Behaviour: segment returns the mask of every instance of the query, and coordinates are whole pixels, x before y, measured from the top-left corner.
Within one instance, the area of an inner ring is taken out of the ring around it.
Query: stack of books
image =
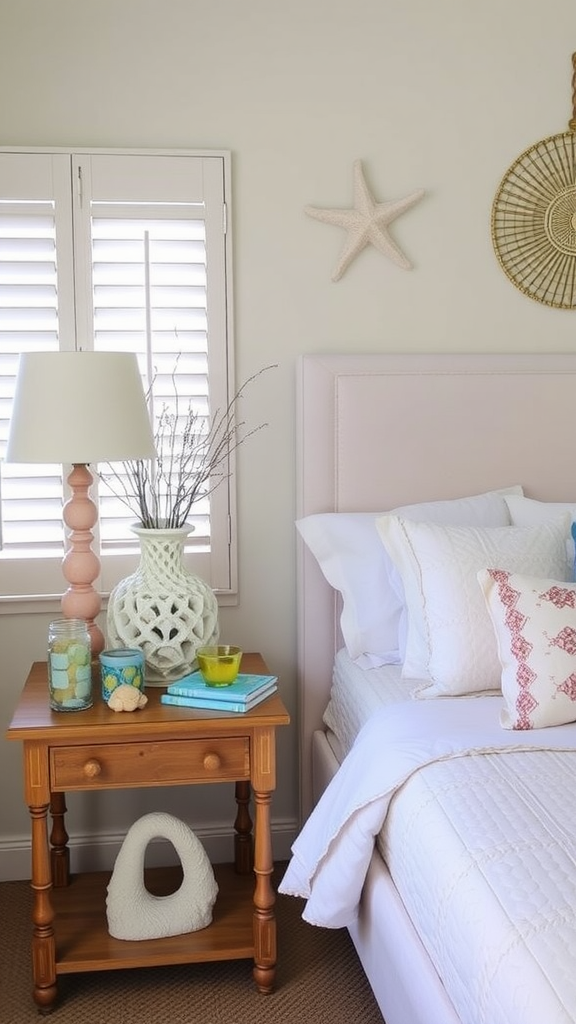
[[[160,696],[160,703],[200,709],[242,713],[248,711],[266,699],[277,690],[277,675],[239,674],[233,684],[220,687],[211,687],[206,685],[200,672],[194,672],[168,686],[166,692]]]

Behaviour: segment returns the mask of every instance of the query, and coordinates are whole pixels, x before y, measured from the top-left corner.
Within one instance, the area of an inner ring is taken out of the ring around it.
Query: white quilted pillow
[[[501,671],[493,628],[477,580],[477,573],[482,569],[494,567],[537,576],[568,580],[572,571],[567,557],[566,540],[570,532],[570,515],[564,514],[557,519],[534,527],[446,527],[428,523],[415,523],[399,516],[389,515],[377,519],[377,527],[383,542],[402,579],[408,615],[408,631],[403,676],[425,681],[415,691],[421,697],[452,696],[500,688]]]
[[[501,684],[506,706],[501,714],[501,725],[507,729],[535,729],[576,721],[576,584],[522,575],[497,569],[478,572],[478,579],[494,629],[502,671]]]

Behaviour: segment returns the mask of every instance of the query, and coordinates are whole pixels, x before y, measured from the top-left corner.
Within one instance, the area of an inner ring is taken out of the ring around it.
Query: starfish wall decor
[[[326,209],[309,206],[304,207],[305,213],[317,220],[344,228],[347,232],[347,238],[332,276],[332,281],[338,281],[355,258],[370,243],[382,253],[403,269],[411,269],[411,264],[390,236],[387,226],[424,196],[424,189],[417,190],[402,199],[378,203],[374,199],[367,185],[360,160],[354,163],[354,205],[352,209]]]

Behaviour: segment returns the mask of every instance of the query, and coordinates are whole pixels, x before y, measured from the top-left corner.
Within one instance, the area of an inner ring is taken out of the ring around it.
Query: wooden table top
[[[22,741],[41,741],[79,743],[106,736],[106,742],[140,738],[188,736],[206,731],[206,723],[210,722],[210,730],[223,735],[243,732],[254,728],[289,724],[290,718],[278,692],[251,710],[243,713],[212,711],[161,704],[160,697],[166,688],[161,686],[147,686],[145,690],[148,701],[145,707],[132,712],[113,712],[101,697],[100,669],[95,668],[93,681],[94,703],[92,707],[84,711],[57,712],[50,709],[49,700],[46,662],[35,662],[32,666],[6,735],[7,739]],[[259,653],[247,653],[242,656],[241,672],[268,674],[268,667]]]

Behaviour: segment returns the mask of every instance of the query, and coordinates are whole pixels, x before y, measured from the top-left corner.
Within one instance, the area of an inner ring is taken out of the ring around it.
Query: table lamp
[[[97,507],[88,494],[93,478],[88,466],[92,463],[154,458],[154,441],[136,355],[123,352],[59,351],[23,353],[20,360],[5,460],[14,463],[61,463],[73,465],[67,481],[72,495],[63,507],[63,520],[69,531],[68,548],[63,561],[63,574],[69,585],[61,600],[64,618],[77,618],[86,620],[91,637],[93,657],[104,649],[104,637],[95,620],[101,609],[101,595],[91,586],[100,573],[100,560],[90,547],[94,539],[92,530],[98,519]]]

